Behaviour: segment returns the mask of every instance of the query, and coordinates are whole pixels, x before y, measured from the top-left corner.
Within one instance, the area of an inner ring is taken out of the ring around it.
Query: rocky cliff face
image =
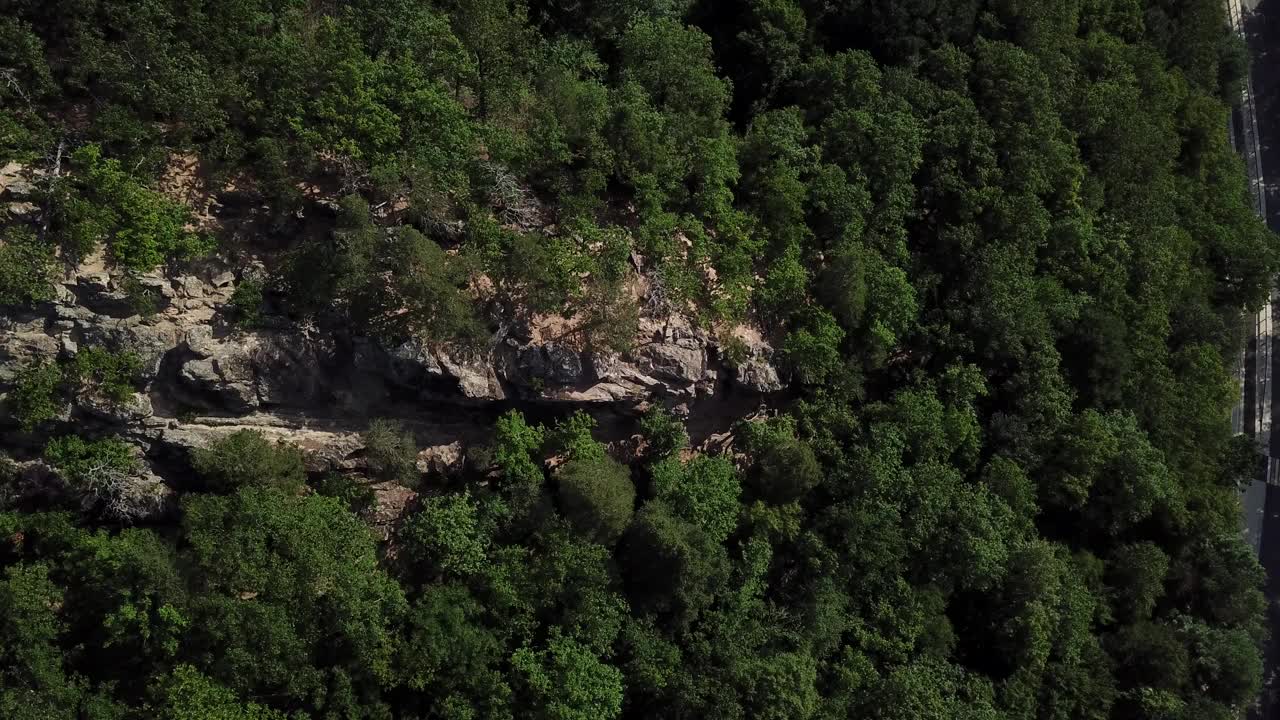
[[[90,262],[67,276],[50,303],[0,316],[0,402],[11,407],[17,372],[37,361],[71,361],[88,346],[135,353],[142,362],[135,394],[124,400],[109,400],[95,393],[80,393],[52,423],[35,432],[22,432],[7,411],[0,418],[7,445],[19,457],[34,457],[51,433],[117,434],[138,448],[149,471],[136,480],[163,496],[183,483],[189,450],[244,428],[300,446],[312,471],[361,472],[362,432],[373,417],[395,418],[414,434],[421,450],[419,467],[425,474],[454,472],[463,464],[467,447],[483,442],[498,414],[514,406],[544,416],[580,408],[596,416],[607,440],[627,441],[631,417],[656,402],[689,419],[695,441],[722,431],[781,387],[769,346],[745,328],[736,329],[738,362],[731,366],[714,336],[680,315],[642,315],[631,351],[593,352],[550,330],[556,319],[537,318],[502,329],[485,347],[466,350],[414,341],[388,348],[367,337],[338,336],[269,317],[266,328],[240,330],[227,323],[224,310],[239,280],[226,268],[210,267],[197,274],[170,276],[157,273],[138,279],[156,301],[155,313],[139,315],[121,278]],[[27,462],[25,475],[33,491],[47,491],[51,480],[39,462]],[[381,486],[380,499],[404,505],[404,491]]]

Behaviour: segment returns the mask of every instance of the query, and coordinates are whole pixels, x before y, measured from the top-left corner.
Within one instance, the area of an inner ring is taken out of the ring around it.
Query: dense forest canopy
[[[56,398],[90,386],[126,398],[137,361],[126,352],[82,352],[72,364],[21,367],[5,405],[11,433],[49,433],[43,461],[102,501],[93,505],[0,506],[0,717],[22,719],[757,719],[1235,718],[1261,686],[1262,571],[1240,537],[1239,483],[1253,471],[1255,451],[1228,427],[1242,314],[1263,304],[1280,263],[1276,241],[1250,209],[1243,166],[1227,141],[1227,113],[1247,63],[1219,0],[188,0],[7,0],[0,15],[0,162],[45,168],[38,221],[7,218],[0,246],[0,303],[16,310],[50,300],[60,268],[103,251],[109,266],[130,277],[212,256],[268,258],[269,275],[236,289],[236,321],[250,328],[267,314],[387,341],[485,344],[503,318],[526,311],[585,316],[589,344],[625,350],[639,312],[624,287],[640,267],[673,306],[713,330],[749,322],[775,343],[787,383],[777,414],[737,424],[731,453],[695,452],[677,419],[657,408],[636,425],[648,449],[625,464],[609,455],[584,414],[543,421],[506,413],[460,478],[417,477],[411,442],[391,424],[369,429],[369,474],[419,485],[419,502],[388,543],[377,543],[360,515],[370,500],[359,476],[308,473],[298,450],[247,431],[194,453],[174,524],[133,526],[115,481],[137,461],[126,443],[59,424]],[[196,156],[204,173],[267,209],[253,235],[208,233],[159,180],[174,155]]]

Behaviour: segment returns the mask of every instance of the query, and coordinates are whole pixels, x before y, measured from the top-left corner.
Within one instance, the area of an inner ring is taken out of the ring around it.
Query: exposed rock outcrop
[[[764,394],[780,391],[783,387],[779,373],[773,361],[773,349],[755,329],[740,325],[731,332],[730,337],[744,355],[735,362],[731,361],[727,363],[733,365],[734,379],[741,386],[749,391]]]
[[[323,394],[321,371],[331,361],[332,349],[302,334],[267,331],[236,333],[214,338],[210,326],[198,326],[186,331],[183,346],[174,349],[186,356],[178,371],[179,399],[189,406],[209,410],[220,410],[236,414],[250,412],[262,406],[279,405],[302,407],[320,402]]]
[[[9,384],[13,382],[22,368],[34,362],[47,361],[55,359],[62,348],[58,338],[46,331],[46,324],[43,317],[25,321],[21,319],[0,317],[0,383]]]
[[[462,469],[465,459],[463,442],[459,441],[454,441],[449,443],[427,447],[419,452],[417,460],[418,470],[424,474],[453,475]]]
[[[18,462],[14,480],[0,488],[0,499],[8,506],[33,501],[52,507],[76,506],[114,521],[129,523],[156,521],[171,515],[176,508],[177,493],[142,455],[141,448],[137,448],[138,466],[131,472],[106,472],[98,474],[90,481],[71,481],[40,460]]]
[[[150,398],[143,393],[134,393],[126,400],[122,402],[106,398],[96,393],[88,393],[78,399],[77,405],[86,412],[106,422],[123,426],[141,423],[154,415],[154,411]]]
[[[593,348],[562,320],[537,320],[502,331],[485,347],[436,346],[415,339],[389,348],[367,337],[334,337],[311,327],[296,327],[284,322],[249,331],[231,328],[220,312],[235,290],[237,276],[221,268],[171,278],[155,273],[125,282],[95,260],[60,284],[54,300],[29,311],[0,315],[0,395],[11,394],[18,371],[33,362],[71,359],[90,346],[134,352],[142,362],[136,393],[121,403],[89,391],[76,398],[69,410],[36,433],[20,433],[13,419],[0,416],[0,428],[33,454],[43,442],[40,436],[69,431],[120,435],[146,453],[149,469],[120,488],[137,502],[157,498],[153,512],[165,512],[169,490],[160,477],[185,463],[190,451],[242,429],[252,429],[302,448],[309,471],[364,472],[362,431],[373,417],[394,417],[413,433],[419,448],[418,469],[426,476],[449,476],[463,468],[467,447],[486,441],[494,418],[509,407],[526,404],[565,409],[578,407],[597,414],[607,435],[610,417],[633,414],[657,401],[689,416],[703,408],[712,429],[733,417],[715,405],[725,394],[758,395],[782,388],[769,345],[755,333],[741,333],[746,357],[728,363],[715,335],[679,315],[641,315],[633,345],[623,353]],[[380,499],[375,514],[386,515],[412,500],[412,491],[372,486]],[[136,292],[145,292],[155,312],[145,317],[137,314]]]
[[[0,167],[0,215],[8,215],[12,217],[25,218],[35,215],[40,210],[34,202],[36,191],[36,182],[44,173],[32,169],[15,162],[8,162]]]

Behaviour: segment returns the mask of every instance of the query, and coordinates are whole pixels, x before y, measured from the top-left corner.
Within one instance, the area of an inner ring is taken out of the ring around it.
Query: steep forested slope
[[[633,422],[639,446],[610,455],[586,413],[505,414],[449,478],[416,466],[413,436],[384,422],[366,432],[360,462],[321,473],[295,448],[244,430],[181,457],[174,513],[130,527],[139,459],[131,443],[61,413],[60,405],[87,392],[108,406],[133,396],[141,363],[128,344],[53,348],[59,358],[4,368],[6,446],[14,457],[0,484],[0,716],[7,718],[895,718],[1235,718],[1260,686],[1261,571],[1240,538],[1237,484],[1254,470],[1255,451],[1228,428],[1242,313],[1263,303],[1278,264],[1277,243],[1249,208],[1243,171],[1226,138],[1227,103],[1236,96],[1245,61],[1217,0],[705,0],[8,0],[0,13],[0,167],[24,168],[30,201],[3,205],[0,300],[13,319],[58,302],[62,267],[101,260],[139,316],[154,311],[150,277],[211,261],[246,268],[223,314],[238,327],[312,327],[339,340],[481,349],[529,315],[574,317],[583,353],[630,353],[642,315],[677,312],[716,338],[727,366],[741,362],[743,326],[773,346],[785,388],[720,442],[691,450],[678,417],[657,407]],[[413,486],[419,497],[383,543],[365,525],[373,480]],[[216,219],[174,187],[181,159],[236,220]],[[16,491],[36,466],[52,471],[47,498]]]

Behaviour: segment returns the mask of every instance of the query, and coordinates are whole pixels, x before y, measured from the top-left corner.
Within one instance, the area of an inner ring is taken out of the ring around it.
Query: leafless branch
[[[494,163],[487,163],[487,168],[494,178],[494,184],[490,191],[490,202],[498,212],[500,220],[505,224],[514,225],[524,228],[534,227],[542,223],[542,213],[540,204],[528,189],[522,186],[511,172]]]
[[[60,176],[62,161],[65,149],[66,140],[64,136],[59,141],[56,152],[53,171],[52,174],[55,178]]]
[[[0,80],[6,85],[14,90],[23,101],[25,103],[30,104],[30,98],[22,87],[17,77],[16,70],[9,68],[0,68]]]
[[[145,480],[117,466],[102,462],[89,468],[84,475],[82,505],[86,511],[96,508],[107,518],[122,522],[133,522],[154,512],[160,504],[160,497]]]

